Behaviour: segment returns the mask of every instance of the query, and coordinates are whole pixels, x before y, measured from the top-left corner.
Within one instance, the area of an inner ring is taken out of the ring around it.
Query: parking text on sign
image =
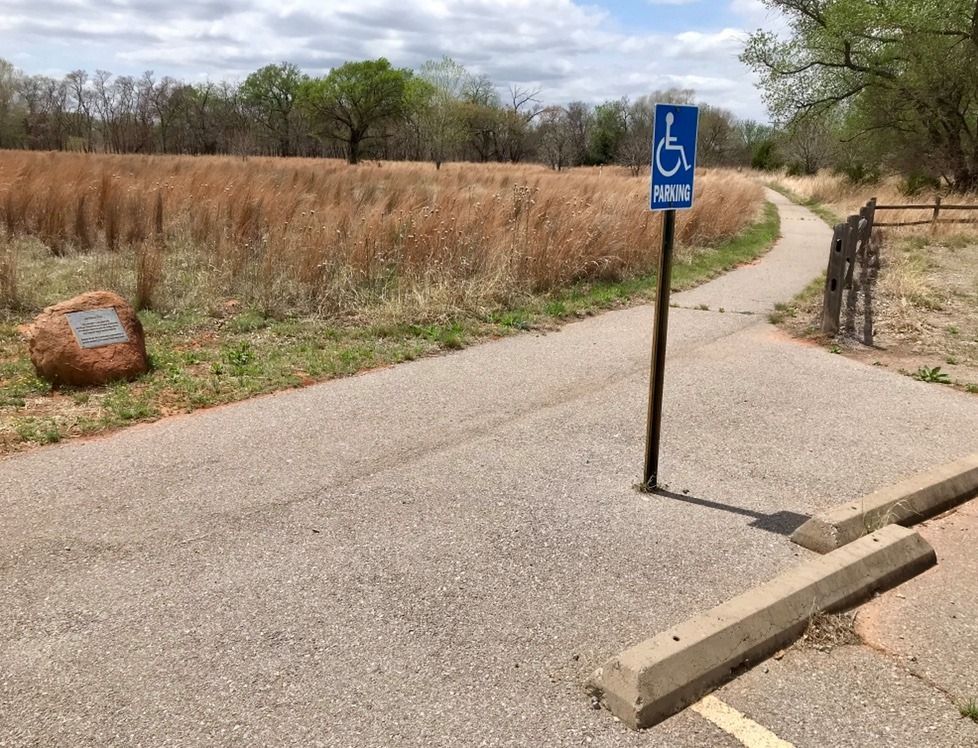
[[[691,185],[685,184],[680,185],[654,185],[653,190],[653,203],[668,202],[672,203],[679,202],[692,202],[692,189]]]

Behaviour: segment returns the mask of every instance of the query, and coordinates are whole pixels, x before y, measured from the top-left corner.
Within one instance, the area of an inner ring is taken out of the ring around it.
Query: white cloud
[[[710,59],[721,59],[725,56],[736,57],[740,52],[746,40],[746,34],[738,29],[727,28],[715,33],[704,33],[692,31],[678,33],[670,46],[670,53],[676,57],[693,56]]]
[[[785,17],[778,11],[770,9],[760,0],[731,0],[729,7],[731,12],[736,16],[742,19],[746,27],[751,31],[761,28],[768,29],[780,33],[787,29],[787,23]]]
[[[103,68],[122,73],[138,73],[145,69],[188,79],[240,78],[269,61],[291,60],[315,75],[347,60],[386,56],[396,65],[418,67],[424,60],[449,55],[476,73],[485,73],[503,87],[511,83],[541,88],[546,102],[634,97],[676,85],[694,88],[702,99],[734,110],[742,116],[763,117],[763,110],[749,74],[736,58],[745,37],[743,29],[725,28],[713,32],[641,33],[621,29],[607,10],[571,0],[71,0],[4,0],[5,10],[0,22],[0,51],[31,72],[67,71],[76,67]],[[732,9],[749,24],[760,6],[757,0],[732,0]],[[683,4],[694,0],[648,0],[656,4]]]

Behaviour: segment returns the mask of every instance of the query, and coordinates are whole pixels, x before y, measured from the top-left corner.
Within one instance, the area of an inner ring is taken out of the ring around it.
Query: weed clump
[[[818,612],[811,617],[806,631],[799,640],[797,646],[811,648],[820,651],[827,652],[839,646],[859,643],[859,638],[855,630],[855,622],[856,614],[852,612],[832,613]]]

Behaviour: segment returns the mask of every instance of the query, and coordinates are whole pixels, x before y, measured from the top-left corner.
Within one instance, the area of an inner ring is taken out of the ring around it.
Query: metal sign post
[[[659,487],[659,452],[661,432],[662,399],[668,326],[669,299],[676,216],[676,210],[692,207],[698,119],[698,107],[681,105],[656,104],[655,108],[652,143],[650,206],[651,211],[664,211],[662,227],[662,245],[658,265],[657,286],[648,408],[645,464],[643,485],[648,491]]]

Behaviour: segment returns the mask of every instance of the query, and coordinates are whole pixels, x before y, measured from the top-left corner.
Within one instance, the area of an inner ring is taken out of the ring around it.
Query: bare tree
[[[561,107],[552,106],[546,108],[541,112],[538,132],[540,139],[540,151],[544,159],[554,170],[559,171],[570,164],[573,134],[569,123],[567,110]]]
[[[112,125],[114,117],[114,98],[111,81],[112,75],[109,71],[98,69],[92,79],[93,105],[99,119],[102,149],[108,151],[117,150],[117,145],[114,141]]]
[[[152,109],[153,115],[158,127],[159,133],[160,151],[168,152],[169,136],[173,123],[179,112],[175,104],[174,93],[180,85],[176,80],[165,75],[147,92],[149,105]]]
[[[68,89],[70,105],[73,109],[78,127],[85,144],[85,150],[91,152],[94,148],[94,113],[93,92],[88,85],[89,77],[86,71],[78,69],[67,74],[65,79]]]
[[[653,121],[654,103],[649,96],[643,96],[627,107],[626,114],[626,133],[619,143],[618,152],[618,162],[628,167],[632,174],[636,176],[641,172],[643,168],[648,168],[650,161]]]
[[[526,89],[512,84],[509,89],[509,105],[502,120],[502,127],[499,136],[497,154],[500,160],[507,160],[513,163],[521,161],[526,154],[530,125],[543,111],[543,107],[538,98],[541,91]]]
[[[44,76],[28,76],[20,79],[17,90],[26,110],[24,120],[28,147],[56,151],[65,147],[67,135],[66,107],[67,103],[67,87],[65,82]]]
[[[466,133],[462,103],[463,96],[469,86],[471,77],[464,67],[448,57],[444,57],[439,61],[427,61],[421,68],[418,75],[431,89],[422,93],[427,95],[427,100],[416,107],[421,134],[427,145],[428,156],[439,169],[443,162],[454,155],[456,150],[464,140]]]
[[[574,165],[585,164],[588,159],[588,152],[593,120],[593,111],[585,102],[570,102],[566,109],[566,123],[569,133],[570,162]]]
[[[807,174],[815,174],[819,169],[828,165],[832,157],[835,143],[830,131],[828,118],[803,117],[795,120],[789,129],[785,146],[787,156],[795,168]]]
[[[700,105],[697,151],[697,161],[704,166],[725,165],[731,163],[737,150],[739,137],[736,126],[736,118],[732,113],[726,110],[708,105]]]
[[[469,142],[480,162],[488,161],[498,153],[499,132],[501,127],[501,113],[499,97],[491,80],[485,75],[471,78],[467,81],[462,97],[462,117],[469,135]]]

